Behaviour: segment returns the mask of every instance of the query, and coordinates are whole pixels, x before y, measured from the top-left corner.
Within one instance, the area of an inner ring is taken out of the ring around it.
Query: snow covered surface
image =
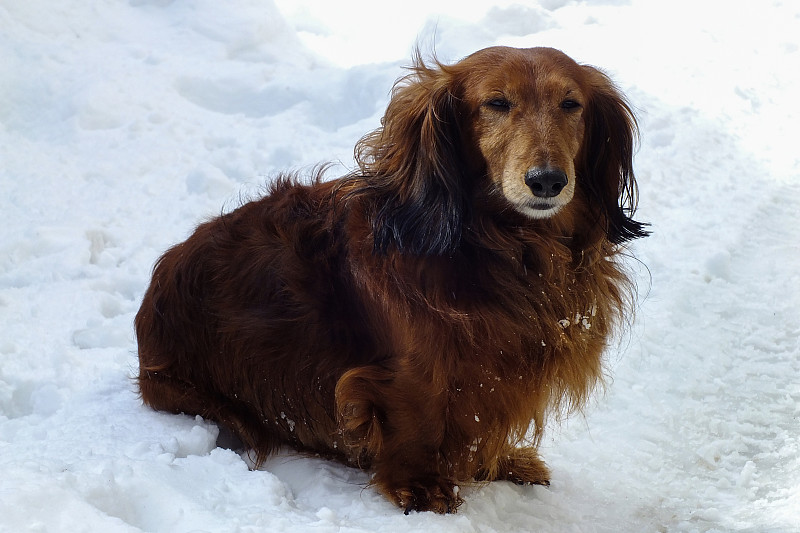
[[[535,2],[407,0],[390,4],[368,0],[238,0],[0,1],[0,505],[0,531],[17,532],[499,532],[800,531],[800,172],[797,123],[800,119],[800,5],[789,0],[761,2],[608,0]],[[608,355],[611,380],[584,413],[548,430],[542,452],[553,471],[552,487],[517,487],[505,482],[463,489],[466,502],[456,515],[403,514],[365,485],[368,475],[333,463],[284,452],[255,472],[239,454],[216,446],[217,427],[198,419],[154,412],[141,406],[132,379],[138,365],[131,325],[154,261],[166,247],[185,238],[197,223],[254,195],[280,169],[307,168],[321,161],[342,162],[331,174],[351,166],[353,142],[378,125],[393,80],[402,74],[416,40],[448,62],[490,44],[557,46],[580,61],[605,67],[629,96],[639,113],[643,136],[636,162],[641,191],[640,218],[652,223],[653,236],[633,246],[641,298],[635,323]]]

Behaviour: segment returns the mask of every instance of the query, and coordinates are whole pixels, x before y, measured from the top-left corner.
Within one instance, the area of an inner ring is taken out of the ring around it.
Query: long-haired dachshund
[[[615,324],[623,317],[632,289],[618,262],[622,244],[647,234],[644,224],[631,219],[637,203],[632,156],[637,129],[631,109],[606,75],[549,48],[518,49],[497,47],[479,51],[453,65],[425,64],[418,55],[410,74],[397,82],[380,128],[364,137],[356,147],[358,170],[340,179],[304,184],[285,176],[275,181],[266,196],[199,226],[188,240],[173,247],[159,259],[135,322],[140,366],[138,381],[144,402],[156,409],[200,415],[230,428],[260,461],[284,444],[375,472],[371,484],[404,510],[454,512],[461,502],[459,484],[497,480],[548,485],[549,471],[536,452],[548,415],[579,408],[602,376],[602,353]]]

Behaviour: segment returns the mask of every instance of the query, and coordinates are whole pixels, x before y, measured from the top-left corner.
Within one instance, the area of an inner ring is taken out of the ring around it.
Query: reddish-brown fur
[[[632,218],[636,191],[631,159],[636,129],[632,112],[605,75],[552,49],[491,48],[477,52],[456,64],[427,66],[418,58],[411,74],[397,84],[380,129],[366,136],[356,148],[359,170],[339,180],[302,185],[287,176],[276,180],[266,196],[199,226],[190,239],[168,250],[156,265],[151,283],[135,321],[140,361],[139,383],[144,402],[157,409],[201,415],[229,427],[260,460],[283,444],[374,470],[373,485],[404,510],[452,512],[460,505],[457,484],[504,479],[519,483],[548,484],[550,474],[535,450],[548,414],[579,408],[601,377],[601,356],[613,326],[621,318],[630,287],[617,262],[621,243],[647,234]],[[527,171],[556,168],[568,181],[553,198],[539,199],[525,183]]]

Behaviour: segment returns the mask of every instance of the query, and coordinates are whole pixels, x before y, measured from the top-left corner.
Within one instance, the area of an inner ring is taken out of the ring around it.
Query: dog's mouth
[[[532,218],[548,218],[555,215],[563,206],[562,202],[550,202],[538,200],[532,200],[519,205],[518,208],[522,213]]]

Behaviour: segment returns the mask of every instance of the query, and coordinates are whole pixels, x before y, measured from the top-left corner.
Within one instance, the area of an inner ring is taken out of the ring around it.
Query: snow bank
[[[87,2],[30,0],[0,4],[0,332],[0,531],[215,532],[711,531],[800,532],[800,344],[800,170],[796,147],[800,52],[796,32],[800,8],[789,3],[643,2],[545,0],[522,5],[502,0],[466,6],[454,1],[396,3],[268,0]],[[402,514],[366,485],[367,474],[325,461],[282,452],[258,471],[249,470],[246,458],[217,446],[218,427],[199,419],[153,412],[141,406],[132,380],[137,364],[131,324],[155,260],[166,247],[185,238],[197,223],[252,196],[281,168],[307,168],[321,161],[340,162],[333,174],[352,164],[353,142],[378,124],[393,80],[401,75],[416,39],[447,61],[490,44],[556,46],[583,62],[605,67],[640,111],[643,138],[636,163],[641,187],[641,218],[651,222],[654,235],[633,247],[641,296],[635,324],[608,355],[612,381],[584,415],[549,429],[542,450],[554,473],[550,489],[498,483],[464,489],[466,502],[455,515]]]

